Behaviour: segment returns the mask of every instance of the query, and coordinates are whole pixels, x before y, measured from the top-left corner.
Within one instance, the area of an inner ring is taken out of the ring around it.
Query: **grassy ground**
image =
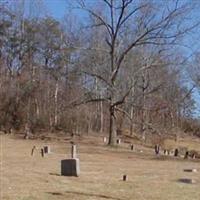
[[[101,138],[84,138],[78,142],[78,147],[80,162],[81,173],[80,177],[66,177],[60,176],[60,160],[70,157],[70,144],[68,138],[63,138],[59,140],[44,141],[44,140],[26,140],[19,139],[9,136],[1,135],[1,172],[0,181],[1,183],[0,192],[2,200],[65,200],[69,199],[76,200],[165,200],[200,200],[200,162],[191,160],[185,161],[182,159],[160,159],[155,156],[152,149],[143,149],[143,152],[136,151],[132,152],[124,145],[120,148],[109,148],[103,144]],[[38,150],[32,158],[30,154],[32,146],[42,147],[45,143],[51,146],[52,153],[46,157],[42,158]],[[196,180],[197,184],[189,184],[178,182],[179,178],[192,178]],[[182,171],[188,168],[195,168],[199,170],[196,174]],[[121,181],[123,174],[127,174],[128,178],[126,182]],[[198,144],[195,140],[194,144]]]

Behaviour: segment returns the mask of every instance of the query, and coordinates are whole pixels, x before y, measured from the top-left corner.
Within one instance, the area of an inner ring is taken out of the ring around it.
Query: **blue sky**
[[[64,15],[66,11],[67,1],[74,1],[72,0],[44,0],[45,4],[45,5],[48,9],[50,13],[50,14],[59,19],[61,19]]]

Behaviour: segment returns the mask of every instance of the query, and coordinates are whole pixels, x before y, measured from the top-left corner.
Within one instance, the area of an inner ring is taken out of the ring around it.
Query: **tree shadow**
[[[49,173],[49,175],[56,176],[62,176],[60,174],[56,173]]]
[[[59,196],[64,195],[62,193],[58,192],[46,192],[49,194]]]
[[[84,192],[70,191],[65,191],[65,193],[72,194],[81,195],[91,197],[103,198],[107,199],[118,200],[122,200],[124,199],[109,196],[100,194],[93,194]]]

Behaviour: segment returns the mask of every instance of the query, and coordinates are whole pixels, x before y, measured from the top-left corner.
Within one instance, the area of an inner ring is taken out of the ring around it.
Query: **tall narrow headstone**
[[[195,153],[193,153],[191,157],[193,158],[191,159],[195,159],[196,157]]]
[[[36,148],[36,146],[33,146],[33,147],[31,151],[31,155],[32,157]]]
[[[179,152],[177,148],[176,147],[174,154],[175,157],[177,157]]]
[[[134,146],[135,145],[131,144],[131,150],[134,150]]]
[[[76,158],[77,157],[76,152],[76,145],[74,143],[71,148],[71,158]]]
[[[44,157],[44,150],[45,149],[41,148],[41,156]]]
[[[188,159],[189,155],[189,152],[187,150],[184,157],[184,159]]]
[[[158,155],[160,150],[160,146],[158,145],[159,144],[155,145],[154,150],[155,148],[155,154]]]

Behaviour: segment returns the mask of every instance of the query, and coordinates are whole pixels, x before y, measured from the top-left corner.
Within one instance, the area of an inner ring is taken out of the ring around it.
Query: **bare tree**
[[[191,25],[186,27],[183,19],[189,12],[189,4],[176,1],[170,1],[170,6],[164,3],[164,7],[160,5],[162,2],[156,3],[145,1],[141,1],[137,2],[130,0],[112,1],[114,0],[104,0],[99,3],[104,9],[104,13],[100,13],[86,1],[79,1],[79,8],[89,13],[92,17],[96,19],[96,23],[92,25],[97,27],[102,26],[105,28],[105,33],[104,37],[109,51],[109,74],[107,78],[100,74],[92,74],[90,75],[104,81],[106,83],[108,91],[108,95],[98,101],[107,101],[109,105],[109,111],[110,115],[109,144],[114,145],[116,142],[116,117],[115,112],[118,107],[125,102],[135,84],[135,82],[129,85],[128,89],[121,94],[119,94],[117,86],[118,86],[118,78],[122,69],[125,68],[125,61],[131,54],[132,49],[141,47],[145,45],[158,45],[162,46],[169,45],[175,45],[180,37],[190,30],[198,25],[196,22]],[[140,66],[139,71],[144,71],[153,66],[151,65]],[[96,101],[99,99],[93,99],[90,101]],[[138,74],[138,71],[134,72]]]

